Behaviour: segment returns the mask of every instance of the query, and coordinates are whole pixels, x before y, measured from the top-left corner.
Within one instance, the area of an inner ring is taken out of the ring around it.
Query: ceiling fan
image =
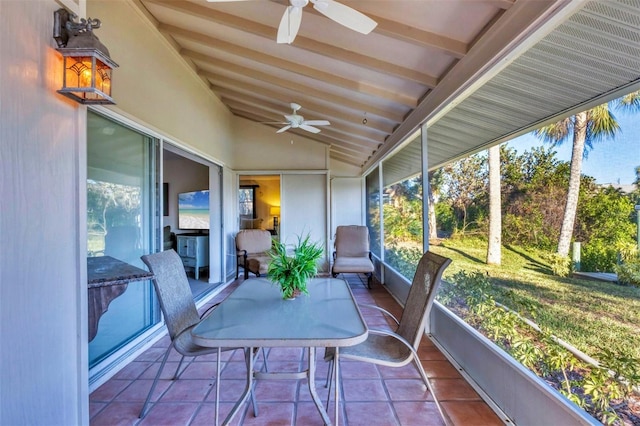
[[[305,120],[302,115],[297,114],[297,111],[301,109],[300,105],[295,103],[291,103],[290,105],[294,113],[284,115],[286,122],[275,122],[272,124],[284,124],[285,126],[279,129],[276,133],[281,133],[286,131],[290,129],[294,129],[299,128],[307,131],[313,133],[319,133],[321,130],[313,126],[321,126],[330,125],[330,122],[326,120]]]
[[[277,34],[277,43],[286,43],[290,44],[294,41],[299,29],[302,17],[302,9],[311,2],[315,10],[332,20],[348,28],[363,34],[368,34],[378,25],[375,21],[358,11],[348,6],[333,0],[289,0],[290,4],[285,11],[280,22]],[[242,0],[206,0],[212,2],[244,1]]]

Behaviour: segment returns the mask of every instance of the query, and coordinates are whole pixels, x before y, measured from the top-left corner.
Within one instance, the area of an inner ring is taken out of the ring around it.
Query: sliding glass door
[[[154,252],[159,232],[157,160],[159,141],[148,135],[115,122],[94,112],[88,112],[87,154],[87,214],[88,256],[110,256],[126,263],[142,268],[141,255]],[[115,353],[159,320],[159,313],[150,281],[130,282],[123,293],[111,300],[98,322],[98,332],[89,345],[89,362],[91,368]]]

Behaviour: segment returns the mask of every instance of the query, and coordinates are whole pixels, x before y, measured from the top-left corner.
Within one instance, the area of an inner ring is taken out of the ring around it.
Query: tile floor
[[[166,336],[90,395],[90,421],[92,425],[208,425],[214,424],[215,380],[215,356],[192,359],[181,377],[175,381],[170,380],[180,356],[174,352],[170,357],[152,398],[152,405],[143,421],[138,416],[169,342]],[[341,364],[341,400],[340,423],[348,426],[403,425],[444,425],[433,399],[413,365],[400,368],[391,368],[344,360]],[[450,424],[457,425],[502,425],[501,421],[430,341],[425,337],[419,348],[419,357]],[[273,380],[256,382],[256,393],[259,415],[255,417],[251,404],[246,404],[233,421],[233,425],[287,425],[304,426],[321,425],[322,421],[309,395],[306,380]],[[244,388],[245,368],[242,350],[223,352],[222,364],[220,420],[225,418]],[[371,291],[364,286],[366,277],[353,274],[346,276],[359,303],[377,304],[399,315],[401,308],[382,286],[375,284]],[[268,351],[269,371],[289,371],[305,367],[305,350],[298,348],[279,348]],[[328,392],[324,385],[328,364],[322,360],[323,350],[318,350],[316,386],[320,396],[324,402]],[[361,309],[370,328],[390,327],[385,319],[377,310]],[[211,304],[221,301],[238,283],[234,282],[213,300]],[[329,412],[333,418],[333,408]]]

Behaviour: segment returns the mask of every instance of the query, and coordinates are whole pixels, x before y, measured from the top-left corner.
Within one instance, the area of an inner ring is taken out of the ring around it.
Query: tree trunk
[[[435,202],[431,183],[428,186],[429,189],[428,194],[428,216],[429,236],[429,240],[437,240],[437,229],[435,207]],[[429,173],[429,180],[431,177],[432,173]]]
[[[570,173],[568,190],[563,221],[561,227],[557,252],[560,256],[568,257],[577,209],[581,178],[581,170],[585,144],[587,121],[587,112],[582,112],[575,115],[574,119],[573,138],[573,147],[571,159]]]
[[[500,170],[500,148],[498,144],[488,149],[489,189],[489,227],[488,244],[486,264],[501,265],[501,193]]]

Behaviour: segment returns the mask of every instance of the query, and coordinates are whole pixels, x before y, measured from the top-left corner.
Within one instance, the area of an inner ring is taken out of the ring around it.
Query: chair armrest
[[[371,328],[367,331],[371,334],[379,335],[384,336],[389,336],[394,338],[398,340],[406,346],[413,353],[417,360],[418,359],[417,353],[411,344],[405,339],[401,336],[392,331],[388,330],[378,329],[371,329]],[[328,362],[334,360],[335,351],[335,347],[326,347],[325,349],[324,360]]]
[[[218,305],[222,302],[220,302],[211,306],[204,311],[200,316],[200,318],[201,320],[208,316],[214,309],[218,307]]]
[[[335,261],[337,255],[336,251],[333,251],[333,260]]]
[[[378,329],[370,329],[367,331],[371,334],[379,335],[384,336],[389,336],[394,338],[400,341],[405,345],[413,352],[415,352],[415,349],[413,347],[406,339],[392,331],[388,330]]]
[[[365,307],[374,309],[382,312],[393,319],[393,321],[397,324],[395,325],[399,325],[399,322],[397,318],[391,313],[387,310],[376,305],[370,304],[358,304],[359,307]]]
[[[247,251],[245,250],[237,250],[237,256],[240,257],[240,256],[244,257],[245,260],[247,257]]]

